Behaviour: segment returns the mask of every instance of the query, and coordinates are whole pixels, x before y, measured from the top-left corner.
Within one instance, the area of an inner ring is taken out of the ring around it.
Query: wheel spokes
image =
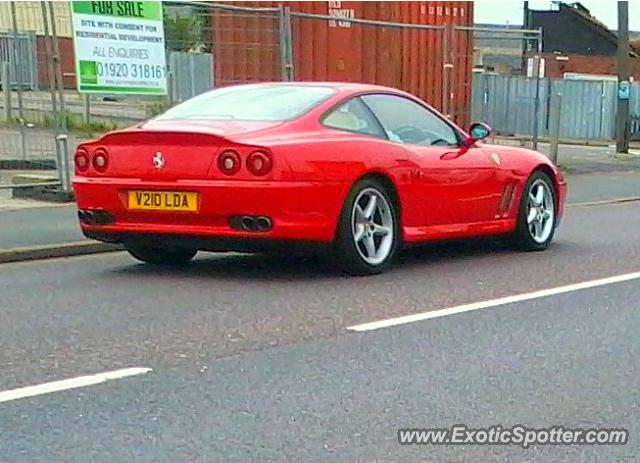
[[[361,223],[356,223],[355,226],[354,236],[354,240],[358,243],[359,242],[364,238],[365,234],[365,225]]]
[[[353,205],[351,220],[352,239],[361,258],[370,265],[378,265],[386,260],[393,248],[395,234],[393,213],[386,197],[379,191],[374,188],[365,188],[356,198]]]
[[[534,222],[535,237],[539,239],[541,238],[543,228],[542,225],[542,220],[539,219],[535,221]]]
[[[538,187],[537,191],[535,195],[536,205],[538,206],[542,206],[544,201],[545,191],[545,187],[541,184],[539,184]]]
[[[370,234],[366,234],[363,240],[364,245],[367,253],[368,258],[375,258],[376,256],[376,249],[374,240],[372,235]]]
[[[372,232],[374,235],[385,236],[391,233],[391,228],[383,225],[374,224],[373,227],[374,227]]]
[[[365,219],[370,220],[372,219],[375,213],[377,206],[377,196],[373,194],[369,195],[369,200],[364,210],[363,214]]]

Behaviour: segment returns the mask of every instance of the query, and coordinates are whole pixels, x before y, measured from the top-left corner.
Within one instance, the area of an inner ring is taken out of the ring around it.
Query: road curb
[[[119,251],[123,250],[123,246],[116,244],[105,243],[94,241],[81,241],[59,244],[24,247],[15,248],[0,250],[0,264],[5,263],[56,258]]]
[[[634,202],[640,201],[640,196],[635,196],[631,197],[619,198],[614,199],[594,201],[589,202],[575,203],[571,203],[567,204],[566,208],[579,207],[585,207],[594,206],[623,203]]]

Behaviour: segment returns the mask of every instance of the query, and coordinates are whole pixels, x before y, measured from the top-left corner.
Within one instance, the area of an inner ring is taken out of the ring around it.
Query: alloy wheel
[[[543,179],[537,179],[530,187],[527,203],[527,227],[532,238],[535,242],[540,244],[546,242],[552,234],[555,220],[555,208],[553,195],[549,186]]]
[[[361,258],[370,265],[378,265],[385,261],[392,251],[394,239],[394,220],[392,211],[384,195],[374,188],[366,188],[359,193],[354,202],[351,215],[352,235],[356,248]]]

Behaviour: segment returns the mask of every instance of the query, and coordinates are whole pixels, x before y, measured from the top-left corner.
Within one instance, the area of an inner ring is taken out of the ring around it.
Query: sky
[[[515,0],[476,0],[474,6],[475,23],[507,24],[522,25],[523,13],[523,1]],[[591,15],[605,24],[611,29],[617,30],[617,0],[584,0],[580,2],[591,11]],[[640,31],[640,0],[629,0],[629,29],[635,31]],[[530,9],[550,9],[552,1],[530,1],[529,4]],[[575,0],[570,0],[566,3],[571,3]]]

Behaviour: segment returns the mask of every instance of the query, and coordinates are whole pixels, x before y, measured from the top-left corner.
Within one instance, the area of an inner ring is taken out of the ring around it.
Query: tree
[[[203,40],[206,22],[205,17],[196,13],[191,9],[185,12],[172,10],[165,5],[164,12],[164,29],[166,46],[167,50],[174,51],[207,51],[207,40]]]

